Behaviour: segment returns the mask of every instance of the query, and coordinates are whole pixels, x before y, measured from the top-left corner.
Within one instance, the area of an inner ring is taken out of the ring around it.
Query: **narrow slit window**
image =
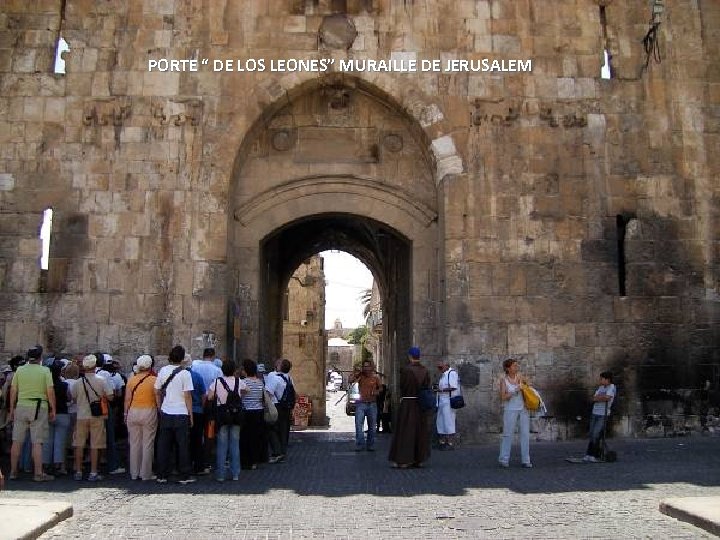
[[[625,242],[628,221],[630,220],[619,214],[616,217],[617,241],[617,259],[618,281],[618,291],[620,296],[626,296],[626,265]]]
[[[69,45],[63,37],[59,37],[56,48],[56,51],[54,67],[54,74],[65,74],[66,70],[65,61],[63,57],[63,54],[70,51]]]
[[[49,258],[51,234],[52,230],[53,210],[50,207],[43,212],[43,218],[40,230],[40,237],[42,244],[42,253],[40,263],[41,270],[48,270],[49,266]]]
[[[607,22],[606,7],[604,6],[600,6],[600,20],[601,26],[604,57],[603,64],[601,68],[601,79],[612,79],[613,73],[611,62],[611,55],[609,45]]]

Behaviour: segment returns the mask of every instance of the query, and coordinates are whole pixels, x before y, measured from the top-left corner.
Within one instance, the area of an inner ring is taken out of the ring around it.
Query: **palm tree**
[[[358,298],[363,306],[363,315],[366,319],[371,310],[372,288],[364,289],[360,294]]]

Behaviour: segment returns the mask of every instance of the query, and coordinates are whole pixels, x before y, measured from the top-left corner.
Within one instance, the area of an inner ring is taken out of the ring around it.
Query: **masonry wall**
[[[312,74],[147,73],[147,58],[347,58],[389,58],[394,52],[421,58],[531,58],[532,74],[355,74],[388,97],[411,119],[435,167],[439,231],[437,257],[443,274],[427,282],[442,301],[423,307],[439,321],[430,343],[417,344],[460,365],[471,407],[460,419],[470,436],[497,430],[499,405],[494,385],[502,358],[517,355],[558,417],[571,418],[584,412],[598,372],[609,367],[618,374],[624,398],[618,405],[630,431],[642,430],[641,418],[654,410],[694,412],[691,393],[670,402],[657,391],[699,388],[706,379],[717,393],[720,356],[718,277],[718,157],[720,4],[685,0],[667,4],[657,32],[662,61],[647,63],[642,44],[651,17],[647,3],[577,0],[408,2],[397,0],[203,2],[176,0],[127,0],[122,2],[5,0],[0,8],[0,353],[9,356],[36,342],[71,353],[103,349],[126,361],[142,352],[164,353],[177,341],[188,346],[204,331],[213,330],[224,343],[231,327],[252,324],[258,309],[253,296],[237,294],[237,268],[229,266],[228,235],[234,181],[246,137],[269,110],[274,114]],[[332,32],[321,32],[333,9],[346,10],[358,33],[348,52],[331,46]],[[56,214],[48,275],[40,273],[38,233],[42,211],[51,206]],[[50,73],[58,34],[70,43],[66,76]],[[614,79],[599,80],[603,48],[611,51]],[[624,233],[625,295],[619,280],[618,237]],[[606,9],[604,32],[599,3]]]

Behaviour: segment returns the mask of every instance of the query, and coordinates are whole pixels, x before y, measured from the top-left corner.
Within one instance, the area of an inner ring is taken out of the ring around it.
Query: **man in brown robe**
[[[389,459],[395,468],[421,467],[430,455],[430,432],[427,414],[421,410],[418,398],[420,388],[430,386],[430,378],[428,370],[420,364],[420,350],[416,347],[411,347],[408,352],[409,364],[402,368],[399,375],[399,389],[401,400],[389,455]]]

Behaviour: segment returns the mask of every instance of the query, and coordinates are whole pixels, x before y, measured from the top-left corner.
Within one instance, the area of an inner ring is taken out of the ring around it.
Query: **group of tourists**
[[[286,458],[295,392],[289,373],[293,365],[286,359],[277,360],[274,371],[265,375],[256,362],[248,359],[238,365],[232,360],[218,361],[213,348],[205,348],[202,359],[192,360],[179,344],[170,351],[167,364],[156,373],[152,356],[144,354],[136,358],[131,375],[125,378],[110,355],[99,353],[86,355],[79,361],[52,358],[42,361],[42,346],[29,349],[25,357],[14,356],[0,378],[0,427],[12,425],[9,480],[14,480],[32,464],[34,481],[45,482],[66,474],[66,441],[71,435],[74,454],[72,474],[75,480],[99,481],[103,478],[99,471],[101,452],[105,455],[107,473],[114,475],[128,472],[120,464],[115,440],[119,425],[127,429],[129,477],[134,480],[166,482],[174,471],[180,484],[195,482],[195,476],[214,472],[217,481],[238,480],[242,469],[252,470],[264,463],[280,463]],[[431,431],[424,394],[432,387],[429,370],[420,363],[420,348],[410,347],[407,364],[399,372],[397,384],[400,399],[389,455],[393,468],[420,468],[429,459]],[[498,384],[503,411],[503,429],[498,460],[500,467],[509,467],[513,437],[518,426],[521,467],[533,468],[530,456],[530,410],[523,392],[530,384],[515,358],[505,360]],[[355,451],[374,451],[378,415],[377,398],[384,386],[369,359],[350,381],[358,384],[360,396],[355,409]],[[446,360],[437,361],[439,379],[434,388],[438,449],[451,450],[455,448],[457,398],[462,401],[459,377]],[[596,462],[601,458],[601,438],[616,394],[612,372],[603,372],[594,396],[588,448],[583,462]],[[85,449],[89,455],[89,473],[85,476]],[[369,430],[363,430],[366,418]],[[0,484],[5,481],[0,470]]]
[[[179,344],[169,352],[167,365],[156,372],[154,359],[147,354],[137,357],[129,378],[119,373],[119,364],[106,354],[90,354],[73,361],[57,358],[42,359],[42,348],[38,346],[29,350],[26,357],[14,357],[0,382],[0,426],[12,434],[9,480],[18,479],[21,470],[29,471],[31,464],[34,481],[43,482],[71,472],[75,480],[97,481],[103,479],[99,467],[102,452],[108,474],[117,475],[128,472],[131,479],[166,483],[174,471],[181,484],[193,483],[197,476],[214,472],[217,481],[238,480],[241,469],[253,470],[263,463],[278,463],[286,460],[292,409],[295,403],[294,385],[289,373],[293,365],[286,359],[277,360],[274,371],[266,374],[250,358],[237,365],[233,360],[217,361],[214,348],[205,348],[202,359],[192,360]],[[119,425],[127,430],[129,471],[120,466],[116,440]],[[72,441],[74,456],[72,472],[65,466],[68,436]],[[83,470],[87,449],[90,471]]]

